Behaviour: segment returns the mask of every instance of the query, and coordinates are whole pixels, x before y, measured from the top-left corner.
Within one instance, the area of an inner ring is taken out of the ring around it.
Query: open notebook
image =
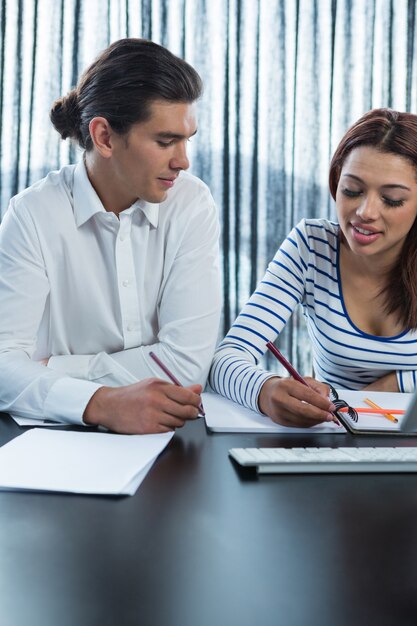
[[[382,434],[397,435],[414,434],[411,429],[407,428],[407,432],[401,431],[401,424],[404,419],[404,415],[396,415],[398,422],[394,423],[382,415],[371,413],[358,413],[358,420],[354,421],[347,413],[337,413],[342,426],[338,426],[332,423],[323,423],[308,429],[290,428],[276,424],[269,418],[242,406],[214,393],[203,393],[203,399],[206,415],[206,422],[208,430],[215,432],[268,433],[304,433],[308,432],[321,433],[346,433],[346,429],[353,434]],[[371,408],[363,401],[368,398],[381,407],[393,410],[406,410],[411,403],[414,394],[361,391],[352,391],[337,389],[338,396],[349,405],[356,408]],[[417,418],[417,400],[415,414]],[[417,432],[417,419],[415,428]]]
[[[402,425],[405,419],[405,414],[390,413],[390,410],[394,411],[403,410],[406,412],[413,398],[413,394],[408,393],[358,391],[350,391],[341,389],[337,389],[338,397],[344,400],[349,406],[358,409],[366,409],[372,412],[372,408],[364,400],[369,399],[395,417],[396,423],[387,418],[385,415],[371,412],[367,413],[357,412],[357,420],[352,418],[347,412],[337,412],[337,416],[349,432],[356,434],[375,434],[402,435],[413,434],[408,428],[403,430]]]

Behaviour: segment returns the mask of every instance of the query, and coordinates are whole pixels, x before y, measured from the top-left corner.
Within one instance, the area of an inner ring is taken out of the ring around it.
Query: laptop
[[[404,434],[413,433],[417,433],[417,390],[413,395],[407,409],[405,414],[401,422],[400,429]]]

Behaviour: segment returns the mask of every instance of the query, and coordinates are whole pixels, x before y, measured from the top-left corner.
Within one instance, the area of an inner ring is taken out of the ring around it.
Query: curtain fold
[[[200,0],[19,0],[15,2],[0,1],[0,212],[4,215],[10,197],[48,172],[81,157],[78,148],[60,140],[49,121],[49,108],[55,99],[70,90],[85,67],[111,42],[125,36],[146,37],[162,44],[194,65],[204,79],[205,91],[199,107],[199,130],[190,147],[191,170],[209,185],[217,203],[222,226],[222,256],[224,308],[222,333],[226,331],[263,274],[266,266],[288,231],[303,217],[335,217],[327,186],[328,164],[342,133],[366,110],[384,105],[417,113],[416,36],[416,0]],[[303,317],[297,313],[280,339],[281,347],[303,373],[309,373],[310,358]]]

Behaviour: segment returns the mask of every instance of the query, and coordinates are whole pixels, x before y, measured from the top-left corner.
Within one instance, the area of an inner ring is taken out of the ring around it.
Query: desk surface
[[[235,466],[227,455],[229,447],[319,445],[417,445],[417,441],[343,435],[268,435],[206,434],[202,419],[179,430],[133,497],[116,498],[28,493],[0,493],[0,626],[358,626],[373,624],[380,626],[414,626],[417,622],[417,475],[355,475],[257,476],[253,471]],[[21,431],[8,417],[0,414],[0,446]]]

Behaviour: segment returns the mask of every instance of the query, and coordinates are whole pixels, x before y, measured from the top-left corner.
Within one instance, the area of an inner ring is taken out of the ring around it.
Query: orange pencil
[[[406,411],[402,410],[383,408],[374,408],[354,407],[354,410],[358,413],[374,414],[379,415],[392,414],[403,415]],[[340,412],[348,412],[348,407],[343,407],[337,410]]]
[[[398,419],[391,413],[390,412],[386,412],[382,414],[389,420],[395,423],[398,423]],[[366,398],[364,402],[375,409],[381,410],[381,407],[380,407],[375,403],[371,400]]]

